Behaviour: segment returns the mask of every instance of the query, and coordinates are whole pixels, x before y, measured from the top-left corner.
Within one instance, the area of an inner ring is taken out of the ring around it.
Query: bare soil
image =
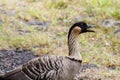
[[[29,50],[21,50],[17,49],[15,50],[0,50],[0,74],[5,73],[15,68],[16,67],[17,67],[23,64],[32,59],[36,57],[36,56],[33,54],[34,53]]]

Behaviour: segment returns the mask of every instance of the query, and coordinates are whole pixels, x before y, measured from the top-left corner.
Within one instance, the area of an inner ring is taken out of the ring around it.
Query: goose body
[[[79,72],[79,68],[80,68],[82,62],[82,58],[79,52],[77,45],[77,39],[80,33],[89,32],[93,32],[92,30],[88,30],[86,29],[90,27],[85,23],[83,22],[79,22],[77,23],[76,23],[70,28],[68,36],[68,44],[69,52],[69,56],[61,56],[49,55],[41,56],[32,60],[31,60],[23,65],[22,65],[15,69],[5,74],[1,75],[0,76],[1,77],[5,80],[74,80],[75,75]]]
[[[13,80],[73,80],[73,79],[75,75],[74,73],[78,73],[81,63],[80,61],[75,61],[73,60],[68,57],[58,56],[51,55],[49,56],[43,56],[30,61],[27,63],[19,67],[12,71],[12,74],[11,72],[7,73],[4,77],[8,80],[10,79]]]

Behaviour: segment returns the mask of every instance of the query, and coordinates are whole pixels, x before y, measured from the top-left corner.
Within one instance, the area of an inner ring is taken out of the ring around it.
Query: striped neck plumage
[[[68,41],[69,55],[70,57],[75,59],[78,60],[82,60],[81,54],[80,54],[78,46],[78,40],[79,42],[78,37],[80,33],[80,28],[79,27],[75,27],[73,30],[69,31]]]

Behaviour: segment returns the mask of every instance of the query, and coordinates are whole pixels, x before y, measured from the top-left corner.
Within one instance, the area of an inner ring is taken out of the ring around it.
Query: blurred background
[[[91,33],[85,34],[80,35],[79,42],[79,50],[83,57],[83,62],[87,63],[91,63],[96,65],[99,66],[105,66],[108,68],[116,70],[114,71],[116,72],[120,72],[120,0],[10,0],[0,0],[0,50],[4,49],[6,50],[19,48],[20,49],[28,49],[34,52],[34,54],[38,55],[45,54],[66,55],[68,55],[67,38],[68,31],[72,24],[79,21],[84,21],[91,25],[95,26],[94,30],[97,32],[95,34]],[[120,73],[116,73],[118,74],[120,75]]]

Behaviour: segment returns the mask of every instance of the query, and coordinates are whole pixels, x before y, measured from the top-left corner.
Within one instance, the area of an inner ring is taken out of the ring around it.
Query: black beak
[[[88,25],[87,25],[85,29],[79,33],[81,33],[92,32],[96,32],[93,30],[89,30],[94,27],[93,25],[93,27]]]
[[[94,26],[88,25],[86,31],[87,32],[96,32],[93,30],[89,30],[92,28],[94,28]]]

